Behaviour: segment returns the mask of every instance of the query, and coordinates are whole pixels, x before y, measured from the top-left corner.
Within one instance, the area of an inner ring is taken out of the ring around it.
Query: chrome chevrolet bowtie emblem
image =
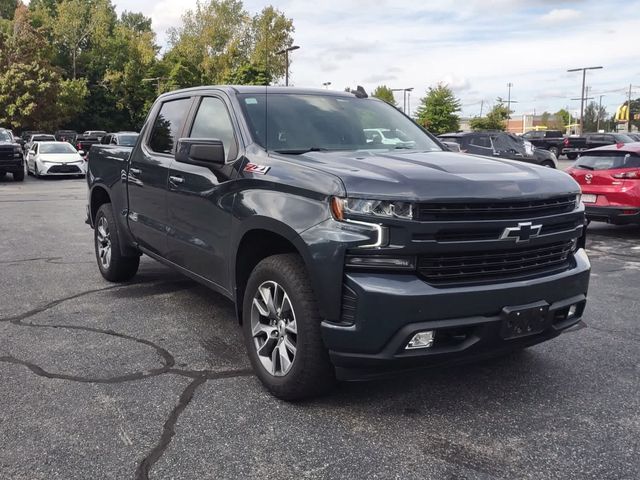
[[[516,227],[509,227],[504,230],[500,238],[503,240],[509,240],[514,239],[516,243],[527,242],[531,239],[539,236],[542,226],[543,225],[533,225],[532,222],[522,222]]]

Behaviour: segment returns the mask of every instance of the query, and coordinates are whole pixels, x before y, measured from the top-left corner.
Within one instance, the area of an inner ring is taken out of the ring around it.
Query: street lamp
[[[408,88],[391,89],[392,92],[398,91],[402,91],[403,93],[403,112],[406,113],[407,108],[407,92],[410,92],[414,90],[414,89],[415,88],[412,87]]]
[[[296,45],[284,49],[277,52],[275,54],[280,55],[284,54],[285,56],[286,71],[285,72],[285,85],[288,86],[289,84],[289,52],[299,49],[300,47]]]
[[[323,82],[322,85],[325,89],[329,89],[327,88],[333,83],[329,81],[327,82]]]
[[[580,114],[580,134],[582,135],[584,132],[583,124],[584,116],[585,89],[586,73],[587,70],[591,70],[602,69],[602,66],[596,66],[592,67],[586,67],[571,69],[567,70],[567,72],[575,72],[582,71],[583,75],[582,76],[581,105]]]

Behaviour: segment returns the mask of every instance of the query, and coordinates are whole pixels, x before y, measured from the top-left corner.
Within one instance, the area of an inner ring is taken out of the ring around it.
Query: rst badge
[[[260,165],[252,163],[249,163],[245,166],[244,171],[246,172],[265,175],[270,169],[272,167]]]

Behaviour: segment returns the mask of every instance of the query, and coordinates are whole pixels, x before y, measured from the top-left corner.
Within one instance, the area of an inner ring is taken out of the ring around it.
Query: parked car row
[[[634,134],[612,133],[588,133],[583,136],[564,136],[560,130],[548,130],[544,131],[531,131],[521,135],[525,140],[529,141],[536,147],[549,150],[557,156],[564,155],[571,160],[575,160],[581,152],[594,148],[607,145],[622,144],[630,143],[640,141],[640,135]]]
[[[453,142],[457,144],[460,152],[505,159],[516,160],[532,163],[552,168],[557,168],[557,158],[551,151],[535,148],[532,144],[521,137],[503,132],[481,132],[472,132],[452,133],[440,135],[439,139],[447,143]]]

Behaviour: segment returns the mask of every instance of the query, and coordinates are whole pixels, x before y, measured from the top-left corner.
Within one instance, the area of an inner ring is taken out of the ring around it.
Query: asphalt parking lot
[[[332,396],[300,404],[286,404],[268,395],[250,371],[230,302],[145,257],[138,274],[129,285],[113,286],[102,279],[95,264],[91,231],[84,223],[86,184],[82,179],[36,180],[30,177],[22,184],[0,179],[0,479],[74,479],[337,478],[354,479],[425,478],[640,479],[640,228],[591,224],[588,248],[594,267],[585,327],[513,356],[476,364],[426,371],[384,381],[342,384]]]

